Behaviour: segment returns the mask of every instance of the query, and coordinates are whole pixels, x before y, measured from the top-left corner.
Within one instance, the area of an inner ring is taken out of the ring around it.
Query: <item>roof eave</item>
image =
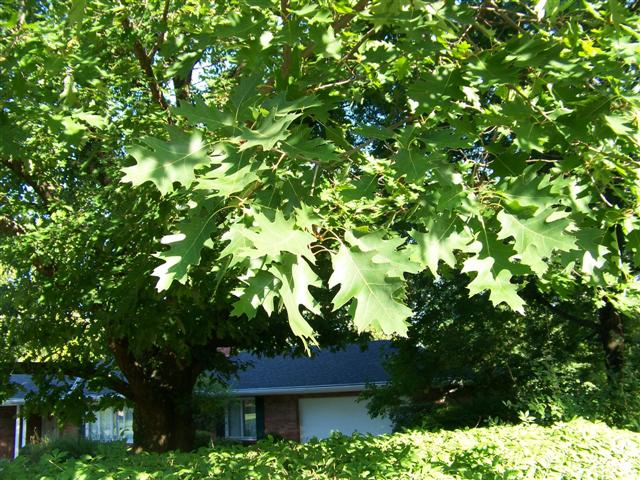
[[[367,383],[357,383],[351,384],[329,385],[297,386],[277,387],[247,388],[239,388],[231,389],[230,393],[234,396],[259,396],[309,394],[340,393],[358,393],[364,390],[367,385],[386,385],[388,382],[369,382]]]

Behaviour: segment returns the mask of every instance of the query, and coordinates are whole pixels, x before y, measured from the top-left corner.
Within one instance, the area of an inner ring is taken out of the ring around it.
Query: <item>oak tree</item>
[[[189,401],[198,372],[229,367],[215,347],[270,348],[286,343],[288,329],[306,345],[323,340],[317,332],[349,329],[328,321],[330,311],[345,312],[357,330],[403,335],[411,312],[404,295],[407,276],[427,270],[437,277],[443,266],[458,266],[470,277],[469,295],[487,291],[493,304],[524,312],[523,285],[531,281],[563,300],[587,284],[601,307],[604,341],[615,347],[623,336],[622,318],[637,314],[640,253],[638,186],[640,24],[635,3],[550,1],[525,2],[319,1],[146,2],[15,2],[1,13],[0,180],[3,186],[0,210],[4,359],[89,379],[90,386],[107,385],[136,404],[136,444],[149,449],[188,448],[194,438]]]

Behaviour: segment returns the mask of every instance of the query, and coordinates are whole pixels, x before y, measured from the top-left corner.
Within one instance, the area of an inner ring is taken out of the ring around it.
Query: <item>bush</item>
[[[101,454],[76,458],[58,455],[57,451],[45,454],[36,465],[23,456],[12,462],[0,463],[0,479],[23,480],[83,479],[88,480],[110,479],[183,480],[212,479],[274,479],[287,478],[316,480],[361,478],[378,479],[546,479],[550,478],[617,479],[640,478],[640,434],[611,428],[603,424],[576,420],[572,422],[545,427],[534,424],[490,427],[452,431],[428,432],[416,430],[378,437],[333,435],[330,439],[302,444],[268,439],[251,446],[228,445],[202,449],[192,453],[126,455],[124,451],[112,449]]]
[[[532,375],[517,389],[515,402],[507,401],[503,403],[513,412],[528,411],[535,422],[546,425],[579,417],[606,422],[610,425],[636,431],[640,431],[640,374],[634,364],[626,368],[621,381],[612,386],[608,381],[603,371],[599,378],[591,372],[592,365],[583,363],[568,363],[562,366],[543,359],[533,364]]]
[[[26,445],[20,452],[20,458],[26,462],[36,464],[40,462],[43,456],[49,456],[55,453],[56,458],[75,459],[85,457],[94,457],[111,453],[118,455],[123,455],[126,451],[126,446],[125,442],[101,442],[80,438],[75,438],[62,437],[54,439],[49,439],[45,438],[37,443]]]
[[[210,447],[212,444],[212,437],[210,432],[201,430],[196,430],[195,436],[194,445],[196,449]]]

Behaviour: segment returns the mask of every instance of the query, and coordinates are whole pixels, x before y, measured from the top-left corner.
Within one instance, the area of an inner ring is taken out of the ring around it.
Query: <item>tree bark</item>
[[[599,336],[604,351],[605,365],[610,386],[614,387],[618,385],[622,379],[625,359],[624,354],[625,341],[623,323],[622,318],[610,301],[606,300],[604,306],[598,310],[599,324]]]
[[[131,393],[128,398],[134,403],[133,431],[134,435],[134,448],[136,452],[148,451],[161,453],[172,450],[188,451],[193,449],[195,437],[195,425],[193,415],[193,390],[198,376],[203,367],[193,364],[181,365],[170,351],[156,351],[153,356],[157,363],[155,367],[150,370],[131,353],[126,339],[115,339],[110,342],[110,346],[119,367],[127,379]]]
[[[134,407],[134,451],[139,452],[143,451],[162,452],[173,450],[189,451],[193,448],[195,437],[195,425],[193,417],[192,391],[187,392],[161,393],[136,400]]]

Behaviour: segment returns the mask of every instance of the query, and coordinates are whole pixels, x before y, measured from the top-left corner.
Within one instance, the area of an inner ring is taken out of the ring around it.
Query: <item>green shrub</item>
[[[81,438],[77,438],[59,437],[61,438],[50,439],[44,438],[38,443],[27,445],[20,451],[20,457],[26,461],[35,464],[39,463],[42,457],[57,452],[56,456],[60,458],[71,458],[94,457],[111,453],[118,455],[126,453],[126,444],[123,442],[100,442]]]
[[[262,479],[296,479],[317,480],[340,479],[514,479],[625,479],[640,478],[640,434],[611,428],[603,424],[576,420],[571,422],[545,427],[534,424],[489,427],[451,431],[430,432],[414,430],[379,437],[334,435],[330,439],[302,444],[271,439],[262,440],[251,446],[227,445],[201,449],[196,452],[184,453],[127,455],[124,450],[113,450],[100,454],[75,458],[55,451],[43,455],[37,465],[20,456],[16,461],[0,464],[0,480],[73,480],[135,480]]]
[[[590,364],[570,362],[561,366],[543,359],[533,363],[532,374],[520,387],[516,393],[516,400],[503,402],[513,413],[527,411],[536,422],[545,425],[560,421],[568,421],[573,418],[579,417],[606,422],[607,424],[636,431],[640,430],[640,374],[635,366],[627,368],[620,382],[611,386],[603,372],[600,376],[592,375]]]
[[[196,430],[194,445],[196,449],[210,447],[212,444],[212,438],[210,432],[201,430]]]

